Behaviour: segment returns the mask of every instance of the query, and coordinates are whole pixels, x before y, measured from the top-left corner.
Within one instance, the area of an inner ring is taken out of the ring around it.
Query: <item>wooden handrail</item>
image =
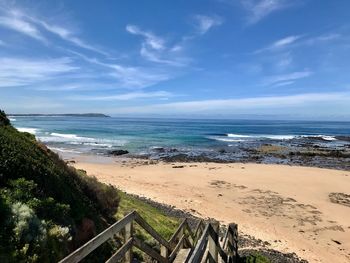
[[[110,238],[112,237],[124,228],[126,224],[130,223],[131,221],[135,219],[136,213],[135,211],[129,214],[108,228],[86,243],[78,249],[60,261],[58,262],[61,263],[75,263],[80,261],[84,258],[94,250]]]
[[[169,261],[171,262],[175,259],[176,255],[180,249],[183,244],[185,237],[185,235],[182,235],[182,236],[172,252],[169,257]]]
[[[184,219],[173,235],[171,237],[169,240],[169,244],[172,245],[173,245],[176,240],[180,234],[182,232],[183,232],[184,227],[187,222],[187,219]]]
[[[194,230],[190,229],[187,218],[183,221],[169,240],[167,241],[135,211],[133,211],[118,221],[63,259],[58,263],[75,263],[80,261],[109,239],[123,230],[124,236],[124,244],[105,262],[110,263],[118,262],[122,260],[129,263],[132,262],[132,247],[136,247],[160,263],[172,263],[182,248],[188,249],[188,255],[184,262],[195,263],[210,261],[217,263],[220,256],[224,262],[235,262],[238,258],[238,249],[237,245],[238,239],[238,232],[236,224],[229,224],[223,240],[223,246],[220,245],[219,236],[219,223],[215,222],[204,224],[202,220],[198,222]],[[135,222],[146,231],[146,232],[160,244],[160,253],[141,240],[134,236],[133,223]]]
[[[107,263],[114,263],[119,261],[124,257],[126,253],[133,245],[134,239],[132,238],[130,238],[121,248],[117,250],[117,252],[112,255],[106,262]]]
[[[141,250],[153,258],[162,263],[168,263],[168,260],[160,255],[160,254],[151,248],[146,244],[140,240],[135,237],[134,240],[134,245]]]
[[[171,248],[168,241],[165,240],[162,236],[157,233],[155,229],[151,226],[137,213],[136,212],[135,220],[143,229],[161,244],[169,249],[171,249]]]
[[[209,230],[210,224],[207,224],[194,250],[189,260],[187,261],[190,263],[195,263],[200,262],[200,261],[203,256],[207,243],[208,236],[209,234]]]

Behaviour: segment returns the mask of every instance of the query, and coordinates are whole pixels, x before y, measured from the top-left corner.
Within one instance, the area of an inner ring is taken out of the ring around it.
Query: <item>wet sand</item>
[[[116,158],[94,158],[80,157],[75,159],[74,167],[86,170],[89,175],[93,175],[103,182],[112,184],[127,192],[147,197],[159,202],[174,206],[203,218],[214,218],[224,223],[237,222],[241,231],[270,243],[270,247],[285,252],[295,252],[298,256],[311,262],[350,262],[350,195],[350,171],[346,171],[282,165],[244,164],[237,163],[231,164],[203,163],[151,163],[146,160],[135,160]]]

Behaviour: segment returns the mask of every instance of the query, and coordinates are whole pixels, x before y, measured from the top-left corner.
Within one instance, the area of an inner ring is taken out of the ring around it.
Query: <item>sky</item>
[[[134,0],[100,1],[96,0],[18,1],[0,0],[0,108],[9,113],[74,113],[95,112],[109,114],[113,116],[166,117],[315,119],[320,120],[350,120],[350,0],[180,0]]]

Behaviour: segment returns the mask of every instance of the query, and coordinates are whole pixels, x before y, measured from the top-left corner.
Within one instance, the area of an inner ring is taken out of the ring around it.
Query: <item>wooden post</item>
[[[127,242],[132,236],[133,226],[132,222],[134,221],[130,221],[127,225],[126,223],[124,237],[124,242]],[[132,246],[125,254],[125,262],[127,263],[131,263],[133,259],[132,252]]]
[[[184,228],[182,227],[179,232],[178,239],[179,242],[184,234]],[[180,247],[180,249],[184,248],[184,243],[183,241]]]
[[[168,259],[169,255],[169,251],[168,251],[167,247],[163,246],[165,245],[160,245],[160,252],[161,256],[162,256],[167,259]]]
[[[211,232],[210,230],[208,239],[209,251],[209,262],[212,263],[210,262],[218,263],[218,248],[219,240],[218,236],[219,238],[218,232],[219,234],[219,222],[217,221],[215,221],[210,223],[211,227]]]
[[[228,241],[227,246],[229,254],[228,252],[228,254],[230,258],[229,262],[235,263],[238,262],[238,257],[239,259],[238,252],[238,225],[233,223],[232,223],[227,227],[229,227],[228,231]]]

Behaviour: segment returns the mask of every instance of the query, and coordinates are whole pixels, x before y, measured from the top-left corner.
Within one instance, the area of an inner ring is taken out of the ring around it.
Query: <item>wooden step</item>
[[[189,248],[187,249],[180,249],[174,261],[172,262],[175,263],[182,263],[186,262],[186,260],[188,257],[191,251],[191,249]]]

